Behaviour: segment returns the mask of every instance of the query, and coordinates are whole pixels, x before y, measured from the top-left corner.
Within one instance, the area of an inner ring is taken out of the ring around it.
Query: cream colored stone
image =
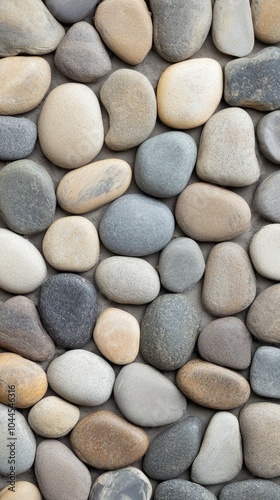
[[[280,4],[279,0],[252,0],[251,5],[254,28],[256,38],[265,43],[270,44],[280,43]]]
[[[252,262],[257,272],[261,275],[272,280],[280,281],[280,268],[279,264],[280,260],[280,224],[270,224],[263,227],[257,232],[254,235],[251,241],[249,251]]]
[[[69,433],[79,420],[80,412],[78,407],[65,401],[57,396],[49,396],[42,399],[31,408],[28,415],[28,422],[31,428],[38,434],[47,438],[59,438]]]
[[[219,63],[213,59],[209,58],[200,58],[185,61],[171,65],[163,72],[159,80],[157,90],[158,114],[161,121],[165,124],[173,128],[186,129],[194,128],[205,123],[215,111],[221,99],[223,90],[223,74],[222,69]]]
[[[139,351],[140,335],[140,327],[136,318],[129,313],[120,309],[114,308],[106,308],[100,315],[97,320],[93,333],[93,338],[98,348],[105,357],[115,364],[125,365],[134,361]]]
[[[0,115],[14,115],[28,112],[33,109],[41,102],[47,91],[51,82],[51,70],[47,61],[40,57],[30,57],[19,56],[15,57],[7,57],[0,60]]]
[[[13,491],[10,489],[11,485],[6,486],[5,488],[0,491],[0,496],[1,500],[42,500],[42,497],[38,488],[32,483],[25,481],[17,481]]]

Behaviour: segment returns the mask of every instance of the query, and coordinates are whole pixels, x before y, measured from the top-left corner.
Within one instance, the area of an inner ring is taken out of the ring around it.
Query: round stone
[[[249,331],[259,340],[266,343],[280,343],[280,328],[279,330],[280,318],[279,304],[280,298],[280,283],[267,288],[258,295],[250,307],[247,315],[246,322]]]
[[[5,488],[0,491],[0,496],[1,500],[43,500],[39,489],[32,483],[25,481],[16,481],[14,489],[10,489],[13,487],[10,485],[6,486]]]
[[[280,111],[275,111],[265,115],[258,123],[256,131],[258,141],[262,152],[265,157],[269,160],[276,164],[280,164]],[[279,14],[280,16],[280,9]]]
[[[250,373],[250,383],[253,391],[258,395],[270,398],[280,398],[280,391],[278,382],[280,375],[280,350],[278,347],[266,346],[261,346],[256,351],[252,363]]]
[[[271,221],[280,223],[280,199],[279,195],[280,191],[280,172],[276,171],[271,174],[262,181],[259,185],[255,193],[253,202],[256,209],[260,214],[263,217]]]
[[[280,494],[280,488],[279,484],[273,482],[268,480],[256,479],[250,479],[241,481],[234,482],[223,487],[220,493],[219,500],[275,500]]]
[[[28,422],[31,428],[39,435],[48,438],[59,438],[69,433],[79,420],[80,414],[79,408],[71,404],[56,396],[49,396],[42,399],[31,408],[28,415]]]
[[[37,127],[31,120],[24,118],[20,118],[9,116],[0,116],[0,160],[7,161],[12,161],[24,158],[30,155],[34,149],[37,137]]]
[[[158,485],[155,491],[155,500],[169,500],[173,498],[177,500],[184,500],[189,497],[193,500],[217,500],[217,497],[212,493],[201,485],[188,481],[181,479],[174,479],[167,481],[163,482]]]
[[[265,226],[255,233],[251,241],[249,249],[251,259],[254,267],[260,275],[272,280],[280,281],[279,256],[280,258],[280,224],[273,223]]]
[[[45,0],[46,5],[47,7],[54,17],[63,23],[69,24],[76,23],[84,18],[93,11],[94,8],[98,1],[99,0],[80,0],[77,3],[76,0],[67,0],[67,4],[64,0]]]
[[[256,38],[261,41],[268,44],[274,44],[280,42],[280,6],[278,2],[274,0],[252,0],[251,5],[253,22],[254,26],[254,30]]]
[[[111,471],[101,474],[92,485],[92,488],[90,493],[89,500],[101,500],[105,498],[108,500],[114,500],[118,498],[124,497],[135,500],[150,500],[152,493],[152,486],[147,476],[140,470],[134,467],[128,467],[114,471]]]

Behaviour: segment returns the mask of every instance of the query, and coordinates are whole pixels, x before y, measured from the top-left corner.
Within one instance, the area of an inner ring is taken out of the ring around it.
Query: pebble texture
[[[150,500],[152,493],[152,486],[147,476],[140,470],[134,467],[127,467],[125,468],[104,473],[99,476],[92,486],[89,498],[89,500],[102,500],[106,497],[106,500],[114,500],[122,497],[135,500]]]
[[[268,480],[256,479],[250,479],[232,483],[225,486],[221,489],[219,500],[275,500],[280,494],[280,488],[279,484],[273,482]]]
[[[17,481],[14,489],[11,490],[9,485],[0,491],[0,496],[1,500],[42,500],[42,495],[41,497],[40,490],[34,484],[26,481]]]
[[[30,155],[34,149],[37,137],[37,127],[32,121],[26,118],[18,118],[10,116],[0,116],[0,160],[7,161],[12,161],[24,158]]]
[[[49,10],[56,19],[63,23],[70,24],[75,23],[84,19],[87,15],[91,13],[99,0],[80,0],[78,3],[74,0],[67,0],[67,2],[64,0],[44,0]]]
[[[276,222],[280,223],[280,203],[279,199],[280,187],[280,172],[276,171],[271,174],[264,179],[259,185],[255,193],[253,202],[256,209],[262,217],[272,222]]]
[[[280,6],[277,0],[252,0],[251,5],[253,22],[254,26],[254,30],[256,38],[261,41],[268,44],[274,44],[280,42]]]
[[[259,274],[271,280],[279,281],[280,279],[279,261],[280,251],[280,224],[274,224],[268,224],[255,233],[251,241],[249,250],[251,259],[254,267]]]
[[[275,284],[277,285],[270,286],[258,295],[250,307],[247,315],[246,322],[249,331],[258,339],[263,342],[270,343],[280,343],[280,337],[279,327],[280,317],[279,307],[280,293],[280,284]]]
[[[189,497],[193,500],[216,500],[217,497],[208,490],[202,486],[198,484],[188,481],[181,479],[175,479],[160,483],[157,487],[155,493],[155,500],[170,500],[170,498],[176,498],[176,500],[184,500]]]
[[[270,398],[280,398],[280,393],[278,381],[280,374],[280,351],[278,347],[262,346],[256,350],[252,363],[250,373],[250,383],[253,391],[258,395]]]
[[[258,123],[256,131],[259,145],[264,156],[274,163],[280,165],[280,111],[274,111],[264,116]]]
[[[59,438],[64,436],[69,433],[79,420],[80,416],[80,412],[79,408],[71,404],[56,396],[48,396],[43,398],[30,409],[28,416],[28,422],[31,428],[39,435],[48,438]]]

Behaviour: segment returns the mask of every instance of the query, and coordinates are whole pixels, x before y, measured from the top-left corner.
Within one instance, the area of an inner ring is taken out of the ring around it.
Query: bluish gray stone
[[[179,294],[164,294],[153,301],[146,311],[141,324],[140,345],[140,352],[145,361],[156,368],[163,371],[168,371],[178,369],[186,363],[192,354],[199,331],[200,321],[200,317],[199,313],[190,302],[187,296]]]
[[[272,481],[260,479],[249,479],[228,484],[222,489],[220,493],[219,500],[277,500],[280,496],[280,486]]]
[[[257,349],[253,358],[250,374],[250,383],[253,391],[258,395],[273,398],[280,398],[280,387],[279,383],[280,375],[280,348],[269,346],[262,346]]]
[[[0,171],[0,213],[2,218],[8,227],[15,232],[22,234],[34,234],[42,231],[49,227],[53,220],[56,206],[56,198],[52,179],[45,169],[40,165],[30,160],[18,160],[7,165]]]
[[[256,131],[258,141],[262,152],[265,157],[274,163],[280,164],[280,111],[275,111],[264,116],[258,123]]]
[[[208,490],[202,486],[186,480],[180,479],[175,479],[163,482],[158,485],[155,492],[154,500],[184,500],[188,499],[195,500],[217,500],[217,497]]]
[[[7,116],[0,116],[0,160],[7,161],[12,161],[24,158],[31,154],[35,146],[37,135],[37,127],[30,119]]]
[[[134,170],[135,180],[140,189],[149,195],[162,198],[171,197],[179,194],[186,186],[189,180],[195,164],[197,153],[197,149],[195,141],[187,133],[176,131],[160,134],[145,141],[139,146],[136,154]]]
[[[74,23],[83,19],[92,11],[98,2],[98,0],[79,0],[78,2],[75,0],[45,0],[46,5],[49,10],[56,19],[64,23]]]
[[[276,171],[271,174],[262,181],[256,190],[253,202],[254,206],[261,216],[273,222],[280,223],[280,171]]]
[[[152,487],[149,480],[142,471],[134,467],[127,467],[122,469],[111,471],[101,474],[93,484],[90,494],[89,500],[114,500],[118,499],[133,500],[149,500],[152,495]]]
[[[143,468],[145,473],[152,478],[159,480],[166,480],[175,478],[188,469],[197,455],[199,450],[204,431],[204,426],[202,422],[198,417],[190,416],[178,422],[159,433],[150,444],[143,461]]]
[[[97,296],[95,288],[91,282],[84,278],[75,274],[67,273],[62,273],[51,277],[42,285],[39,296],[38,307],[42,322],[47,331],[54,341],[60,346],[70,349],[78,348],[84,346],[87,342],[91,340],[93,328],[97,317]]]
[[[99,235],[105,247],[116,254],[131,256],[143,256],[155,253],[165,247],[170,240],[173,234],[175,224],[173,215],[171,211],[163,202],[141,194],[128,194],[120,197],[111,204],[105,213],[101,221],[99,228]]]

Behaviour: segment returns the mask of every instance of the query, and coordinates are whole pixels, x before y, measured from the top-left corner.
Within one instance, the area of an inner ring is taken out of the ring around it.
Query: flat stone
[[[140,363],[133,363],[122,368],[117,377],[114,388],[114,394],[115,400],[120,410],[125,417],[136,425],[151,427],[155,427],[169,424],[175,422],[181,418],[186,408],[186,400],[174,384],[157,370],[148,365]]]
[[[2,0],[0,8],[0,30],[1,34],[0,49],[0,57],[13,56],[21,53],[34,54],[40,55],[49,53],[54,51],[65,34],[65,30],[56,20],[42,1],[34,0],[26,0],[23,2],[20,0]]]
[[[11,472],[11,464],[15,467],[14,473],[17,475],[21,474],[29,470],[32,466],[34,461],[36,450],[36,439],[24,416],[18,411],[9,407],[1,403],[0,404],[0,473],[5,476],[10,476]],[[15,440],[9,437],[8,430],[8,423],[11,415],[14,415],[15,431],[17,439]],[[16,459],[16,463],[9,464],[9,458],[11,455],[13,459]],[[12,498],[16,498],[14,493]]]
[[[71,500],[87,500],[91,486],[91,477],[88,469],[75,455],[67,446],[58,440],[48,439],[40,442],[37,448],[35,463],[35,474],[41,492],[45,499],[50,499],[59,498],[63,500],[71,498]]]
[[[205,263],[203,255],[199,246],[195,241],[189,238],[181,237],[172,240],[161,252],[158,265],[158,270],[162,284],[168,291],[180,293],[189,289],[199,282],[204,273],[205,267]]]
[[[60,21],[64,23],[69,24],[75,23],[83,19],[94,10],[94,8],[98,2],[98,0],[80,0],[78,3],[74,0],[67,0],[67,4],[64,0],[45,0],[47,7],[54,17]]]
[[[261,478],[270,479],[280,475],[279,452],[280,454],[280,440],[278,431],[280,423],[280,408],[278,404],[265,402],[251,404],[247,406],[241,411],[239,419],[243,441],[243,449],[245,464],[250,473]]]
[[[86,22],[81,21],[71,26],[57,48],[54,58],[55,65],[65,76],[78,82],[88,83],[93,82],[109,73],[111,69],[111,63],[110,58],[102,41],[99,35],[92,25]]]
[[[279,348],[270,346],[262,346],[257,349],[253,358],[250,373],[250,383],[253,391],[258,395],[270,398],[280,398],[279,382],[280,372],[280,352]]]
[[[24,158],[30,155],[34,149],[37,137],[37,127],[31,120],[24,118],[20,118],[9,116],[0,116],[0,160],[7,161],[12,161]]]
[[[193,500],[216,500],[217,498],[215,495],[201,485],[188,481],[181,479],[174,479],[167,481],[163,482],[158,485],[155,491],[155,500],[169,500],[173,498],[177,500],[184,500],[189,497]]]
[[[172,197],[178,195],[186,186],[190,178],[195,164],[197,153],[196,143],[191,136],[183,132],[171,131],[156,136],[146,140],[139,147],[136,154],[134,169],[135,181],[140,189],[149,195],[162,198]]]
[[[206,38],[210,28],[212,19],[212,11],[211,0],[200,1],[192,0],[186,2],[183,0],[164,1],[160,0],[150,0],[150,6],[153,14],[154,34],[154,42],[156,50],[162,58],[170,62],[178,62],[189,58],[195,54],[202,46]]]
[[[70,349],[80,348],[90,341],[97,314],[97,295],[94,285],[88,280],[75,274],[63,273],[50,277],[43,285],[40,290],[38,305],[39,312],[43,324],[49,334],[57,345]]]
[[[250,479],[246,480],[240,481],[228,484],[222,488],[219,499],[222,500],[275,500],[280,494],[280,488],[279,484],[273,482],[268,480],[256,479]]]
[[[267,288],[258,295],[250,307],[247,315],[246,322],[249,331],[258,339],[266,343],[280,343],[280,333],[279,329],[280,315],[279,307],[280,295],[280,283]]]
[[[141,322],[140,351],[142,356],[147,363],[162,371],[171,371],[179,368],[187,362],[193,351],[198,334],[200,325],[200,313],[189,300],[187,296],[179,294],[164,294],[157,298],[147,309]]]
[[[150,444],[147,452],[145,455],[143,463],[143,469],[148,476],[158,480],[163,480],[172,479],[178,476],[188,469],[197,455],[199,450],[204,431],[204,426],[202,422],[198,417],[190,416],[165,429],[156,436]]]
[[[17,481],[13,490],[11,489],[11,485],[6,486],[5,488],[0,491],[0,496],[1,500],[42,500],[41,494],[39,489],[32,483],[25,481]]]
[[[205,123],[215,111],[221,99],[223,90],[223,75],[221,66],[216,60],[209,58],[201,58],[185,61],[171,65],[164,71],[160,77],[157,88],[157,92],[158,114],[161,121],[166,125],[173,128],[184,129],[194,128]]]
[[[137,356],[139,351],[140,335],[140,327],[136,318],[131,314],[120,309],[110,307],[105,309],[98,318],[93,333],[93,339],[98,348],[105,357],[114,364],[125,365],[134,361]]]
[[[28,159],[24,160],[19,160],[6,165],[0,172],[0,213],[3,220],[10,229],[21,234],[35,234],[44,230],[49,227],[53,220],[56,206],[56,198],[52,179],[44,167],[33,161]]]
[[[70,443],[76,454],[79,458],[91,466],[100,469],[108,470],[121,468],[130,465],[141,458],[147,450],[149,442],[146,432],[140,428],[131,424],[121,417],[109,411],[97,411],[86,416],[75,426],[70,435]]]
[[[154,128],[157,116],[157,105],[154,90],[148,78],[143,74],[134,70],[121,68],[110,75],[102,86],[100,92],[100,98],[109,115],[110,124],[108,133],[105,138],[106,145],[112,150],[117,151],[125,150],[139,145],[150,135]],[[122,99],[125,94],[126,98]]]
[[[193,359],[187,363],[177,372],[176,381],[177,385],[183,394],[197,404],[210,408],[221,410],[227,410],[239,407],[247,401],[250,395],[250,388],[249,384],[245,378],[239,374],[226,368],[198,359]]]
[[[47,371],[47,375],[50,386],[58,395],[67,400],[78,405],[87,406],[97,406],[102,404],[108,400],[112,391],[115,378],[114,371],[110,364],[99,356],[91,352],[80,349],[76,349],[68,351],[54,359],[50,364]]]
[[[202,292],[202,302],[205,308],[214,316],[227,316],[235,314],[242,311],[251,305],[256,295],[256,279],[251,262],[247,253],[241,246],[236,243],[230,242],[224,242],[214,246],[210,252],[207,260]]]
[[[255,195],[253,201],[254,206],[261,216],[271,221],[280,223],[280,201],[279,197],[280,189],[280,172],[276,171],[271,174],[262,181],[255,192]]]
[[[210,322],[203,328],[198,338],[198,351],[201,357],[207,361],[229,368],[237,370],[242,370],[248,368],[251,362],[252,338],[243,321],[236,317],[223,317]]]
[[[200,139],[196,169],[197,176],[205,181],[224,186],[232,186],[238,187],[247,186],[257,181],[260,175],[260,169],[255,150],[255,135],[253,122],[249,114],[244,110],[240,108],[226,108],[214,114],[204,126]]]
[[[255,36],[259,40],[268,44],[274,44],[280,42],[280,6],[278,2],[274,0],[252,0],[251,5]]]
[[[171,239],[174,229],[174,218],[172,212],[163,202],[147,196],[139,194],[129,194],[121,197],[113,202],[109,207],[102,218],[99,227],[99,234],[103,245],[112,252],[117,254],[137,257],[152,254],[159,251],[167,245]]]
[[[0,228],[0,260],[1,264],[0,277],[0,288],[14,294],[23,294],[32,292],[40,286],[45,280],[47,276],[47,270],[45,262],[42,256],[35,246],[31,242],[7,229]]]
[[[98,262],[100,250],[99,237],[96,229],[93,223],[89,220],[80,216],[71,216],[58,219],[52,223],[45,234],[42,244],[42,248],[44,256],[49,264],[56,269],[61,271],[82,272],[89,270]]]
[[[85,85],[78,83],[65,83],[54,88],[49,94],[44,102],[38,121],[38,133],[40,145],[45,155],[51,162],[60,167],[68,169],[72,169],[83,166],[92,161],[102,148],[104,139],[104,130],[99,102],[93,91]]]
[[[47,61],[41,57],[17,56],[19,57],[5,57],[0,60],[0,115],[15,115],[25,113],[35,108],[43,99],[51,83],[51,70]]]
[[[214,5],[213,12],[212,34],[212,38],[215,45],[220,52],[237,57],[242,57],[248,55],[252,50],[254,46],[254,31],[250,4],[250,0],[217,0]]]
[[[28,422],[31,428],[39,435],[48,438],[59,438],[69,433],[79,420],[80,416],[80,412],[78,407],[71,404],[56,396],[47,396],[34,405],[29,412],[28,417]]]
[[[249,252],[254,267],[260,275],[272,280],[280,281],[279,257],[280,253],[280,224],[274,224],[276,223],[264,226],[254,234],[250,243]]]
[[[128,499],[139,500],[150,500],[152,493],[152,486],[147,476],[140,470],[134,467],[128,467],[114,471],[110,471],[100,475],[93,484],[90,493],[89,500],[101,500],[105,498],[108,500],[114,500],[118,498],[124,497]]]
[[[280,164],[280,111],[274,111],[266,115],[258,122],[256,132],[259,145],[262,152],[265,157],[269,160],[276,164]]]
[[[25,296],[15,296],[0,304],[0,346],[9,351],[13,352],[33,361],[43,361],[52,357],[55,351],[55,347],[53,342],[43,327],[37,310],[33,301]]]
[[[280,108],[280,86],[279,82],[280,78],[280,48],[276,47],[267,47],[252,55],[242,58],[233,60],[227,63],[225,67],[225,79],[224,98],[229,105],[245,107],[255,109],[261,111],[272,111]],[[262,85],[265,80],[266,84]]]
[[[142,259],[133,257],[114,256],[103,260],[98,266],[95,273],[95,280],[98,288],[104,296],[115,302],[123,304],[145,304],[152,301],[158,296],[160,289],[160,282],[158,274],[151,264]]]
[[[135,0],[132,2],[129,0],[107,0],[98,5],[95,13],[94,20],[95,26],[107,46],[122,60],[131,65],[136,65],[142,62],[152,47],[153,31],[153,27],[150,13],[144,0]]]
[[[178,197],[175,209],[175,215],[178,225],[187,236],[199,241],[213,241],[211,242],[223,241],[234,238],[245,231],[250,226],[251,220],[251,213],[250,208],[246,201],[240,196],[235,193],[221,187],[206,183],[196,182],[186,187]]]

